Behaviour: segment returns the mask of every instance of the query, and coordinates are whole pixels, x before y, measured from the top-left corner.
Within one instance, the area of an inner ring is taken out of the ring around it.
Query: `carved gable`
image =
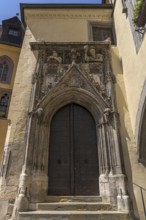
[[[65,89],[74,88],[82,89],[92,93],[96,95],[97,91],[100,93],[102,92],[102,91],[99,85],[95,82],[93,78],[87,74],[83,73],[77,66],[78,65],[72,64],[74,65],[69,69],[55,86],[50,93],[55,93],[60,91],[60,92]]]

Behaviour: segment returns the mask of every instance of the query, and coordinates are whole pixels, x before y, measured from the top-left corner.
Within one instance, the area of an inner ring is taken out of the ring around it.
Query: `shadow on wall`
[[[126,101],[126,94],[124,80],[123,76],[122,59],[119,58],[117,48],[112,48],[112,53],[113,71],[114,73],[116,78],[115,91],[116,102],[120,120],[119,127],[119,129],[121,137],[120,142],[121,140],[121,150],[120,148],[123,171],[126,175],[125,179],[126,181],[127,186],[126,187],[130,196],[130,205],[131,215],[136,215],[132,217],[135,219],[139,219],[138,214],[136,202],[134,194],[133,183],[132,170],[130,158],[129,152],[130,154],[130,149],[134,143],[133,134],[131,126],[131,123],[129,115],[128,108]]]

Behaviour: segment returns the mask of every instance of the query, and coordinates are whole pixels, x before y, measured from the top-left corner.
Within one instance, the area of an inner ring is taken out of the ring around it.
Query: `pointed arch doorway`
[[[94,118],[88,110],[81,106],[73,103],[65,106],[58,110],[54,116],[51,123],[50,133],[49,156],[49,163],[48,172],[49,179],[48,194],[51,195],[99,195],[99,185],[98,181],[99,175],[98,160],[97,137],[96,127]]]

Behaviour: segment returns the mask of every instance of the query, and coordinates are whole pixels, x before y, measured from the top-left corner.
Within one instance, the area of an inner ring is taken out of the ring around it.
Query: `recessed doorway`
[[[89,111],[83,107],[79,105],[73,103],[65,106],[58,110],[54,116],[51,123],[50,131],[50,135],[48,173],[49,179],[48,194],[51,195],[99,195],[99,185],[98,181],[99,177],[98,158],[97,139],[97,135],[95,121],[93,117]]]

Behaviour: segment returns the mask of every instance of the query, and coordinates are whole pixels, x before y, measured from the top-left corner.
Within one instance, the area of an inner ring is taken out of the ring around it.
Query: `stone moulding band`
[[[77,47],[79,49],[84,49],[82,48],[86,45],[92,46],[95,46],[99,48],[108,49],[110,49],[111,43],[110,39],[104,40],[105,41],[96,42],[98,41],[90,42],[69,42],[71,43],[65,42],[47,42],[42,39],[39,39],[35,42],[30,42],[31,49],[32,51],[35,50],[45,50],[50,49],[55,50],[55,49],[59,50],[63,50],[64,49],[69,50],[74,47]]]
[[[52,14],[54,13],[50,14],[52,13],[47,14],[43,13],[42,14],[40,13],[36,14],[32,13],[30,13],[26,15],[26,21],[29,18],[34,18],[38,19],[37,18],[41,19],[54,18],[60,19],[61,18],[79,19],[99,19],[103,20],[104,19],[109,21],[110,18],[111,20],[111,15],[109,14],[102,15],[96,14],[83,14],[85,15],[81,14]]]

